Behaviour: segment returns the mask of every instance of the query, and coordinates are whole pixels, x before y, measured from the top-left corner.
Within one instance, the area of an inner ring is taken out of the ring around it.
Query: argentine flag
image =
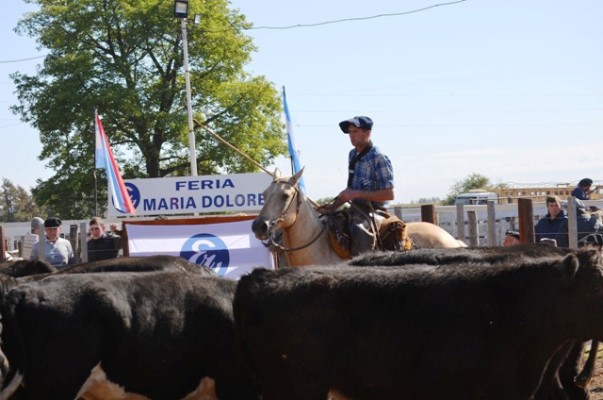
[[[108,140],[97,112],[95,110],[95,169],[105,169],[107,177],[109,194],[116,209],[122,212],[132,214],[137,214],[120,173]]]

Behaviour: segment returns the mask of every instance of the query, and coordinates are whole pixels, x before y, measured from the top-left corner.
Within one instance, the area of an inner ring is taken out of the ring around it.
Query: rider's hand
[[[335,197],[331,202],[323,204],[317,208],[317,211],[321,214],[328,214],[333,212],[339,208],[343,203],[339,197]]]
[[[323,214],[322,215],[331,213],[332,211],[331,203],[327,203],[320,205],[316,210],[319,214]]]

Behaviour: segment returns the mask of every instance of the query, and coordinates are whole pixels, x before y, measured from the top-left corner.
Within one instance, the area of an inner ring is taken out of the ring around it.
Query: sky
[[[360,114],[373,118],[372,140],[390,158],[394,167],[395,203],[406,203],[448,195],[453,185],[473,174],[485,175],[494,184],[576,183],[585,176],[603,184],[603,139],[603,55],[601,51],[603,2],[599,0],[560,1],[556,0],[471,0],[444,2],[421,0],[392,1],[336,0],[322,1],[232,0],[230,4],[255,25],[247,33],[258,47],[246,69],[252,75],[263,75],[279,89],[285,88],[308,196],[315,200],[335,195],[344,188],[347,180],[347,156],[351,147],[348,136],[339,131],[338,122]],[[0,176],[26,188],[53,175],[38,158],[41,148],[39,134],[7,109],[16,102],[14,87],[8,74],[17,70],[33,74],[41,59],[6,62],[43,56],[32,39],[17,36],[12,29],[29,6],[18,1],[0,16],[2,35],[0,50],[0,130],[5,145],[0,160]],[[267,169],[279,168],[286,176],[292,172],[288,160],[283,156]]]

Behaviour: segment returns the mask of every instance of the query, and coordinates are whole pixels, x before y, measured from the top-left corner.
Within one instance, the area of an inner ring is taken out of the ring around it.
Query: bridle
[[[280,244],[276,243],[275,238],[276,236],[272,229],[278,222],[284,221],[295,199],[296,201],[296,209],[295,220],[288,226],[293,226],[297,221],[297,220],[302,202],[298,187],[297,186],[285,181],[275,181],[272,183],[283,183],[291,186],[294,190],[294,194],[281,216],[270,221],[270,236],[268,240],[268,244],[264,243],[265,246],[272,246],[283,252],[292,252],[304,249],[316,242],[326,229],[327,224],[323,222],[321,230],[307,243],[296,247],[286,247]]]

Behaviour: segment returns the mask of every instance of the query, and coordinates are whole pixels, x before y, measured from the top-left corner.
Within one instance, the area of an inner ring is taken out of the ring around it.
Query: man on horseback
[[[332,203],[323,208],[323,211],[332,212],[348,201],[352,203],[347,216],[349,225],[351,242],[351,253],[355,255],[375,249],[377,239],[376,228],[374,220],[376,212],[385,211],[385,203],[394,199],[394,190],[393,167],[388,157],[379,150],[371,141],[371,136],[373,121],[368,116],[356,116],[338,123],[344,133],[349,135],[351,143],[354,148],[349,152],[349,162],[347,187],[336,196]]]

